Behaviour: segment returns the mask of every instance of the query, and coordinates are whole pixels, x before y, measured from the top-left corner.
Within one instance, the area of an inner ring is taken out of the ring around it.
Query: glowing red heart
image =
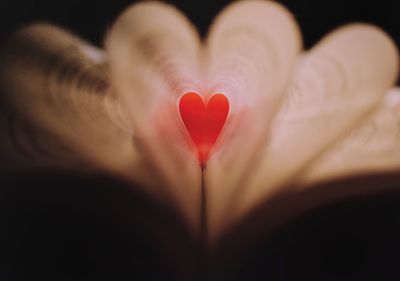
[[[196,93],[190,92],[182,96],[179,103],[180,114],[184,124],[196,147],[201,165],[204,166],[210,151],[214,145],[226,121],[229,110],[229,102],[226,96],[222,94],[214,94],[209,100],[207,104],[203,101],[202,97]]]

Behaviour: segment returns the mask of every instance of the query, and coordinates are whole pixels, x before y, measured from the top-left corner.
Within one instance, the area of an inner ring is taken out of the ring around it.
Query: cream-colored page
[[[151,174],[151,184],[160,189],[165,197],[177,207],[196,232],[199,223],[201,204],[201,170],[189,137],[179,115],[178,104],[180,97],[184,94],[192,91],[201,92],[201,79],[199,62],[201,54],[200,40],[196,31],[186,18],[172,6],[157,2],[145,2],[131,6],[118,18],[107,35],[106,40],[106,51],[109,56],[110,76],[112,92],[119,101],[123,115],[134,131],[133,143],[140,151],[145,167]]]
[[[314,183],[342,177],[375,173],[400,172],[400,91],[397,87],[388,92],[378,109],[359,126],[353,129],[311,164],[298,180],[298,183],[303,186],[308,186]]]
[[[124,166],[135,166],[138,161],[137,153],[131,144],[132,132],[125,127],[111,98],[108,80],[107,56],[104,52],[64,30],[49,24],[36,24],[22,29],[11,38],[3,49],[1,56],[1,87],[2,91],[1,130],[1,164],[3,173],[57,166],[77,169],[83,171],[97,169],[110,169],[118,173],[125,173]]]
[[[295,183],[296,177],[311,162],[361,121],[380,105],[385,94],[393,85],[397,76],[398,55],[395,45],[387,35],[376,27],[360,24],[355,24],[340,28],[327,36],[299,60],[297,69],[288,92],[287,98],[273,125],[269,141],[265,143],[265,148],[258,153],[261,163],[256,173],[248,184],[240,191],[241,195],[237,203],[234,216],[241,216],[256,205],[277,193],[287,191],[284,187]]]
[[[227,222],[227,218],[237,196],[241,196],[241,187],[247,186],[247,182],[251,178],[257,163],[258,154],[268,138],[270,128],[273,118],[285,96],[287,84],[290,79],[295,61],[301,47],[301,42],[299,30],[291,14],[283,7],[275,2],[261,1],[241,1],[228,6],[217,18],[211,28],[206,43],[206,57],[207,61],[206,78],[207,93],[211,95],[215,93],[222,93],[228,97],[230,105],[230,111],[222,134],[216,144],[205,169],[205,185],[207,196],[207,206],[210,240],[214,239],[222,230]]]

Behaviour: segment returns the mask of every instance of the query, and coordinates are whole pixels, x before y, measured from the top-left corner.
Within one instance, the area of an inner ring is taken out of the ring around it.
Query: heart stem
[[[205,175],[205,164],[202,164],[201,185],[201,193],[200,212],[200,216],[199,237],[198,235],[199,242],[198,246],[199,246],[200,259],[199,264],[199,272],[202,277],[200,280],[207,280],[208,264],[208,233],[207,214],[206,210],[207,202],[206,198]]]
[[[205,173],[205,164],[202,164],[201,181],[201,189],[200,216],[200,229],[199,236],[200,242],[203,246],[207,246],[207,235],[208,231],[207,226],[207,199],[206,192],[204,175]]]

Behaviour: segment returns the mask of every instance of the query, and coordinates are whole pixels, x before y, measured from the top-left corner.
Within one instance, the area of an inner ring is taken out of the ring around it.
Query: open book
[[[97,48],[61,28],[42,23],[29,26],[16,33],[3,48],[1,56],[1,172],[3,176],[24,175],[33,171],[63,170],[88,175],[111,174],[150,200],[154,208],[166,204],[184,224],[194,241],[199,241],[206,253],[234,251],[261,233],[257,229],[268,224],[269,231],[308,210],[342,197],[381,191],[380,184],[388,180],[392,189],[400,182],[396,176],[384,177],[369,184],[346,184],[345,178],[360,177],[362,181],[375,174],[396,174],[400,169],[400,90],[393,87],[399,72],[397,48],[388,36],[378,28],[364,24],[354,24],[342,27],[329,34],[310,50],[302,50],[301,33],[292,15],[278,3],[265,1],[245,1],[234,3],[222,11],[210,28],[207,38],[201,39],[188,20],[175,8],[163,3],[149,2],[135,4],[124,12],[106,34],[104,49]],[[229,101],[229,111],[223,127],[205,159],[199,161],[198,150],[179,110],[180,99],[187,93],[198,93],[206,102],[216,94],[221,94]]]

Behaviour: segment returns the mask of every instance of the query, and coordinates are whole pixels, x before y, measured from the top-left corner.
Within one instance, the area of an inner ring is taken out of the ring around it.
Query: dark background
[[[123,9],[135,1],[118,0],[120,1],[104,0],[95,1],[81,0],[58,1],[46,0],[9,0],[0,2],[0,34],[3,39],[11,32],[20,26],[33,21],[48,21],[58,24],[74,31],[95,44],[101,45],[104,32]],[[335,1],[307,0],[280,0],[296,17],[301,27],[304,36],[306,48],[311,46],[326,33],[339,25],[350,22],[359,21],[372,23],[377,25],[389,32],[396,42],[400,44],[400,23],[398,19],[399,11],[395,1],[391,0],[369,1],[350,0],[346,1],[341,0]],[[208,0],[194,1],[174,0],[169,2],[175,5],[187,15],[203,34],[205,33],[215,15],[231,0]]]

